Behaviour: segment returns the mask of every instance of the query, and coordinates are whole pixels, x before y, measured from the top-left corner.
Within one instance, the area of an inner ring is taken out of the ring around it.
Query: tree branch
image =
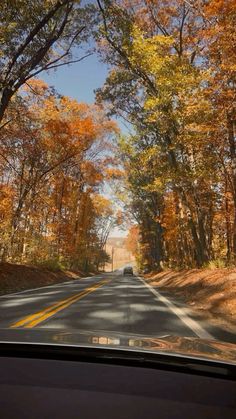
[[[70,3],[72,1],[70,0],[61,0],[56,3],[56,4],[41,20],[34,28],[30,33],[23,44],[19,47],[14,56],[8,67],[7,73],[6,74],[6,78],[7,78],[20,55],[23,53],[27,46],[31,43],[34,38],[38,33],[49,21],[55,14],[59,9],[65,5]]]
[[[125,52],[118,46],[117,46],[109,36],[109,33],[106,20],[106,15],[105,11],[102,6],[100,0],[97,0],[98,6],[102,15],[103,22],[105,31],[105,36],[107,41],[112,47],[124,60],[129,68],[137,75],[141,78],[142,78],[144,82],[148,84],[149,88],[150,87],[154,94],[157,94],[157,90],[155,86],[152,82],[150,78],[139,69],[135,68],[131,63]]]

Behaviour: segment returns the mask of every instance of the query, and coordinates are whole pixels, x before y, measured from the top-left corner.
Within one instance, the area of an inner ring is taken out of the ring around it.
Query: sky
[[[52,70],[49,72],[43,72],[40,74],[40,78],[47,82],[51,86],[53,86],[61,94],[75,99],[80,102],[93,103],[95,99],[95,89],[101,87],[105,81],[108,70],[107,66],[99,61],[96,55],[94,54],[81,61],[68,66],[61,66],[56,71]],[[110,237],[124,237],[127,235],[127,231],[123,231],[115,227],[110,233]],[[118,124],[123,132],[125,128],[121,120],[117,120]],[[108,191],[109,187],[104,189]]]
[[[93,103],[95,98],[94,91],[97,88],[102,86],[105,80],[108,71],[106,65],[98,61],[97,56],[93,54],[82,61],[68,66],[61,66],[56,71],[52,70],[48,73],[45,72],[41,73],[41,78],[45,80],[49,85],[53,85],[59,93],[76,99],[80,102]]]

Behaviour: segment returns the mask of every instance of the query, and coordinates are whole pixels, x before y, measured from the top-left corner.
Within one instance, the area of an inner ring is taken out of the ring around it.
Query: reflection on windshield
[[[116,338],[110,338],[99,336],[101,337],[95,337],[95,336],[91,338],[91,342],[95,344],[106,345],[119,345],[120,343],[120,339]]]
[[[56,331],[52,331],[48,330],[43,336],[38,330],[32,337],[30,333],[25,336],[26,341],[40,341],[42,340],[47,343],[51,341],[63,345],[75,345],[79,347],[86,347],[101,348],[105,347],[125,349],[129,348],[136,351],[141,351],[142,353],[149,352],[159,354],[170,354],[183,355],[191,357],[198,357],[207,359],[228,361],[236,363],[236,349],[235,345],[224,342],[220,342],[215,340],[210,341],[206,340],[200,340],[197,338],[191,338],[176,336],[164,336],[157,338],[137,337],[131,338],[126,334],[122,334],[122,336],[115,336],[114,332],[105,334],[96,334],[85,331],[76,332]],[[20,334],[16,337],[17,341],[21,335]]]

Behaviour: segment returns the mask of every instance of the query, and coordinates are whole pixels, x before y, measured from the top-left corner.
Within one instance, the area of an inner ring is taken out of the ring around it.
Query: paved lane
[[[133,334],[143,334],[149,336],[163,336],[167,335],[190,336],[198,336],[204,338],[210,338],[214,337],[211,330],[206,331],[204,327],[190,318],[186,309],[179,308],[172,306],[171,302],[146,285],[142,280],[134,276],[124,276],[119,272],[111,274],[104,274],[72,281],[65,283],[13,294],[0,298],[0,328],[23,328],[30,329],[34,328],[47,329],[103,331],[109,331]]]
[[[70,298],[72,298],[94,286],[100,284],[105,278],[100,275],[95,277],[89,277],[64,283],[61,283],[56,285],[43,287],[35,289],[2,296],[0,298],[0,328],[11,327],[17,322],[27,317],[48,309]]]
[[[151,292],[135,277],[118,275],[113,277],[110,281],[102,287],[91,293],[77,303],[73,304],[65,310],[59,313],[40,326],[44,327],[58,329],[58,328],[111,331],[120,332],[124,332],[132,334],[158,335],[175,334],[177,333],[182,336],[196,336],[192,331],[181,322],[179,318],[175,315],[161,302],[156,301]]]

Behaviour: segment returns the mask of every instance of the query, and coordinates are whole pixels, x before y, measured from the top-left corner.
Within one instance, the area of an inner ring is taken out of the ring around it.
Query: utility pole
[[[103,266],[103,270],[105,273],[106,264],[105,260]],[[106,243],[105,241],[104,250],[106,254]]]
[[[112,273],[113,271],[113,265],[114,251],[114,247],[112,247],[112,256],[111,254],[112,258]]]

